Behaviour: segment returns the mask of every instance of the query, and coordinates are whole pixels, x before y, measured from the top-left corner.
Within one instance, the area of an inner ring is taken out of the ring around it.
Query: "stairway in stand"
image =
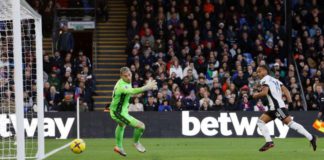
[[[43,40],[43,47],[44,55],[45,53],[50,55],[53,54],[54,56],[54,53],[52,53],[52,38],[44,37]]]
[[[126,65],[127,55],[125,54],[125,50],[127,43],[127,38],[126,34],[127,30],[126,28],[127,14],[127,7],[123,0],[108,0],[109,8],[109,18],[108,22],[103,22],[97,23],[97,31],[96,35],[97,49],[97,66],[94,71],[96,78],[96,91],[97,95],[94,96],[95,106],[95,110],[104,110],[106,104],[110,104],[112,97],[113,88],[115,84],[119,78],[119,70],[121,67]]]

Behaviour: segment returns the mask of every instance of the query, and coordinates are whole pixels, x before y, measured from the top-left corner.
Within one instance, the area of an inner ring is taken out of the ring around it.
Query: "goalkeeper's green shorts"
[[[136,127],[134,126],[138,125],[139,120],[138,120],[132,116],[127,113],[119,113],[116,111],[114,111],[110,110],[110,115],[112,119],[118,123],[123,123],[121,124],[129,125],[133,127]]]

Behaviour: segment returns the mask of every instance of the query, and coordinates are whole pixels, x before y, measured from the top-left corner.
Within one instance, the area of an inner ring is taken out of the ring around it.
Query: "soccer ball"
[[[85,142],[81,139],[76,139],[72,141],[70,145],[70,147],[71,151],[77,154],[79,154],[83,152],[85,150],[86,146]]]

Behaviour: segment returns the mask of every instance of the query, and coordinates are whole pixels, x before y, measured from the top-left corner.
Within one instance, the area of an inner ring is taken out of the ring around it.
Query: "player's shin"
[[[288,123],[288,126],[292,129],[303,135],[309,140],[311,141],[313,138],[313,137],[303,126],[296,122],[292,121]]]
[[[117,125],[115,132],[115,137],[117,148],[118,146],[121,150],[123,147],[123,145],[122,145],[124,134],[125,126]]]
[[[136,128],[134,129],[134,133],[133,138],[134,136],[134,142],[137,143],[139,142],[139,140],[142,136],[144,132],[145,128],[146,127],[139,127],[141,128]]]
[[[267,142],[272,142],[272,140],[268,129],[264,121],[263,121],[259,119],[257,123],[258,126],[260,130],[266,141]]]

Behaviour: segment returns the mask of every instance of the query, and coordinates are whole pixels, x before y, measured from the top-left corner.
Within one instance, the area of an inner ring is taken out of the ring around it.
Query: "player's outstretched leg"
[[[293,121],[291,118],[291,116],[289,116],[282,121],[286,124],[292,129],[296,131],[300,134],[305,136],[310,142],[312,146],[314,151],[316,151],[317,146],[316,142],[317,140],[316,136],[310,134],[303,126],[298,123]]]
[[[275,146],[274,145],[274,144],[272,140],[268,129],[266,125],[266,123],[272,120],[272,118],[266,114],[263,114],[257,122],[257,124],[260,130],[266,141],[266,143],[258,150],[261,152],[263,152]]]
[[[144,153],[146,150],[144,146],[139,142],[141,141],[139,141],[144,132],[145,128],[145,126],[143,122],[139,121],[138,122],[136,126],[135,126],[133,138],[134,138],[134,146],[139,152]]]
[[[121,124],[118,124],[116,128],[115,133],[116,146],[114,147],[114,151],[119,154],[123,156],[126,156],[127,155],[123,148],[122,141],[123,143],[124,132],[126,125],[119,123]]]
[[[317,147],[317,137],[314,135],[311,136],[313,137],[312,140],[311,139],[310,143],[312,146],[314,151],[316,151]]]

